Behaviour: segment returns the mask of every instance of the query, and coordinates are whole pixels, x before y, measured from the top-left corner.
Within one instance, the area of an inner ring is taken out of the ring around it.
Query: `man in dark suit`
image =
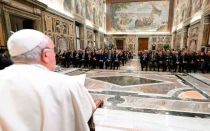
[[[125,52],[126,51],[123,51],[120,57],[121,57],[122,63],[123,67],[124,66],[126,57]]]
[[[70,55],[71,51],[69,49],[67,53],[65,53],[65,66],[63,67],[69,68],[70,60]]]
[[[165,71],[165,58],[161,51],[158,53],[157,60],[157,64],[158,68],[158,72],[161,66],[162,67],[162,71]]]
[[[99,50],[98,53],[98,59],[97,57],[98,61],[98,65],[100,69],[103,69],[104,59],[104,55],[103,50]]]
[[[199,64],[200,70],[203,72],[201,73],[205,73],[204,70],[205,72],[206,60],[206,56],[204,52],[201,52],[200,56],[198,58],[199,63],[200,61],[200,66]]]
[[[112,68],[112,63],[113,55],[110,49],[109,52],[107,54],[107,58],[105,60],[105,64],[106,68],[105,66],[106,70],[108,66],[109,67],[110,67],[111,70]]]
[[[6,50],[5,49],[1,49],[0,52],[0,70],[2,70],[7,67],[13,64],[13,63],[7,56],[6,54],[5,56]]]
[[[92,67],[93,69],[97,68],[98,62],[98,51],[94,51],[94,49],[91,53],[93,59],[92,60]]]
[[[165,56],[165,69],[166,71],[168,67],[169,72],[170,71],[173,65],[173,56],[168,49]]]
[[[90,68],[92,65],[92,58],[93,60],[91,53],[91,51],[87,50],[86,54],[85,55],[85,67]]]
[[[157,52],[153,51],[149,54],[149,65],[150,71],[151,71],[153,67],[153,71],[155,71],[156,65],[156,60],[157,58],[156,53]]]
[[[207,52],[206,61],[206,65],[207,73],[209,73],[210,69],[210,51]]]
[[[187,61],[188,65],[187,64],[188,68],[188,72],[189,70],[190,74],[193,69],[195,74],[197,70],[197,69],[196,65],[197,67],[197,57],[195,52],[193,51],[191,52],[189,52],[188,59],[188,63]]]
[[[179,53],[180,52],[176,51],[173,57],[173,58],[174,71],[176,72],[178,67],[179,67],[179,73],[181,71],[180,64],[179,66],[180,62],[180,58]]]
[[[180,58],[180,62],[181,72],[184,72],[185,69],[188,73],[187,61],[188,63],[188,56],[187,56],[185,51],[183,51],[181,57]]]
[[[114,55],[113,60],[112,60],[114,64],[114,69],[113,67],[114,71],[116,66],[117,68],[117,70],[120,66],[120,54],[119,56],[118,51],[117,49]]]
[[[145,52],[144,50],[143,55],[141,55],[140,59],[142,71],[143,71],[144,66],[146,70],[147,71],[149,59],[149,57],[146,51]]]

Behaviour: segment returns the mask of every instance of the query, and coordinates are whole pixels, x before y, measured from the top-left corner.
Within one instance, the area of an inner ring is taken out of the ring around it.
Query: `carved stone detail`
[[[57,16],[46,12],[42,12],[43,24],[43,31],[44,29],[45,34],[49,34],[53,36],[54,37],[50,37],[53,41],[55,43],[55,47],[62,52],[64,51],[62,50],[75,49],[74,44],[74,34],[73,30],[74,24],[73,22],[69,21]]]
[[[27,5],[21,3],[15,0],[11,0],[11,4],[17,8],[22,9],[26,11],[34,13],[32,12],[34,11],[33,7],[31,7]]]
[[[44,22],[45,26],[44,24],[45,29],[44,30],[48,32],[53,32],[53,18],[51,16],[45,15],[44,18]]]
[[[66,23],[59,20],[56,20],[55,25],[56,23],[55,28],[56,26],[56,32],[59,33],[63,34],[67,34],[67,27]]]
[[[178,49],[180,48],[181,38],[181,32],[180,32],[176,34],[175,47],[173,48]]]
[[[93,41],[93,35],[94,37],[93,32],[94,34],[93,30],[89,29],[87,29],[87,41]]]

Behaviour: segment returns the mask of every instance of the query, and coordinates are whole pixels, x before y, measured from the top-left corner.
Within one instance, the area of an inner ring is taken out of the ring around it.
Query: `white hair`
[[[32,50],[23,54],[16,56],[11,57],[12,61],[15,63],[19,62],[28,63],[39,63],[41,59],[41,56],[43,49],[46,49],[44,48],[48,47],[48,40],[45,38],[43,38],[42,42]],[[29,42],[28,44],[30,44]]]

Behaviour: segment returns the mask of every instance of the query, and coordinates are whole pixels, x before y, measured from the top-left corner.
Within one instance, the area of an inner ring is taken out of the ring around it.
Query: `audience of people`
[[[94,48],[92,49],[88,47],[86,47],[85,50],[71,50],[65,51],[64,49],[63,53],[57,54],[58,58],[58,60],[62,65],[64,67],[69,68],[70,65],[73,65],[73,67],[80,68],[86,68],[97,69],[95,68],[104,69],[111,69],[116,70],[114,69],[119,69],[121,64],[124,66],[128,60],[132,59],[133,58],[133,54],[132,51],[127,51],[115,49],[96,49]]]
[[[156,71],[160,71],[160,68],[164,73],[164,71],[179,72],[185,72],[189,73],[193,71],[195,73],[199,70],[203,73],[207,72],[208,74],[210,71],[210,52],[209,50],[206,54],[203,52],[199,52],[188,50],[165,50],[167,51],[161,50],[155,50],[151,51],[146,50],[142,51],[138,51],[140,52],[138,54],[140,58],[141,68],[142,72],[145,69],[147,71],[149,67],[150,72],[151,70]]]

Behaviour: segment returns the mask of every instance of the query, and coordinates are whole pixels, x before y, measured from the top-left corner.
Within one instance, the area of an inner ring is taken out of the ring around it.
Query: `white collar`
[[[44,70],[48,70],[46,67],[40,64],[30,64],[22,62],[17,62],[14,64],[19,65],[29,65],[38,67]]]
[[[30,65],[38,67],[45,70],[48,70],[46,67],[40,64],[30,64]]]

